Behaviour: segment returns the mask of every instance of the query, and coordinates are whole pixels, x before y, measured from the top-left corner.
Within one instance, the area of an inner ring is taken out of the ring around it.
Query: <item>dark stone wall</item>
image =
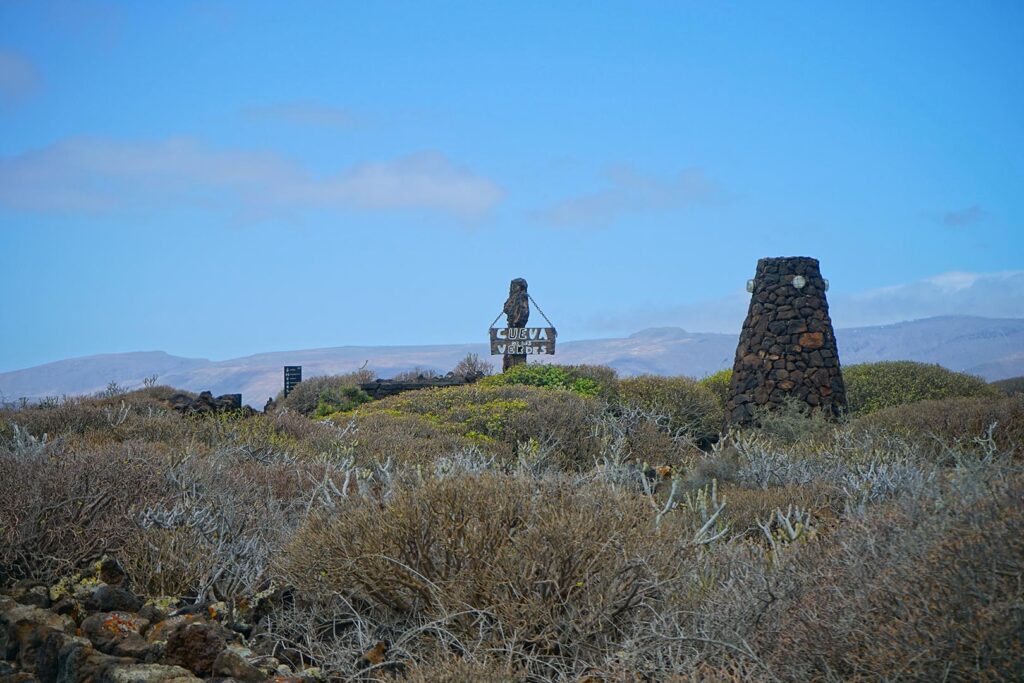
[[[818,260],[806,257],[784,257],[759,259],[747,316],[742,329],[734,363],[729,396],[726,406],[726,422],[733,425],[750,424],[755,406],[779,405],[788,397],[794,397],[835,417],[846,407],[846,398],[834,333],[825,296],[826,284],[820,273]],[[793,283],[796,276],[804,277],[805,285],[799,290]]]
[[[389,379],[377,379],[371,382],[359,384],[359,388],[365,392],[373,399],[381,399],[407,391],[411,391],[429,388],[442,388],[472,384],[482,377],[482,374],[475,374],[467,376],[449,374],[443,377],[417,379],[419,380],[404,381]]]

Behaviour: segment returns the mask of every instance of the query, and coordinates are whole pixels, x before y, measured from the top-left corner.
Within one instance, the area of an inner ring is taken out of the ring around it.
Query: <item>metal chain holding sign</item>
[[[527,294],[528,299],[533,305],[545,320],[548,323],[549,327],[554,328],[553,324],[540,307],[534,300],[531,295]]]

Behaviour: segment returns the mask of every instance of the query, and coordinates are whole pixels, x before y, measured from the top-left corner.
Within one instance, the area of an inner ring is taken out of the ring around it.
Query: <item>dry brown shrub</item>
[[[669,428],[672,433],[683,432],[696,442],[706,443],[717,437],[724,419],[723,410],[713,392],[693,379],[681,376],[669,377],[645,375],[619,380],[619,400],[626,405],[634,405],[662,413],[669,418]]]
[[[1011,396],[1001,398],[979,397],[966,397],[924,401],[883,409],[857,419],[854,426],[861,429],[875,429],[911,438],[921,449],[937,454],[943,451],[943,443],[968,442],[983,436],[990,425],[996,425],[992,435],[999,450],[1016,449],[1018,455],[1024,454],[1024,396]]]
[[[11,579],[28,578],[50,581],[69,571],[105,554],[117,554],[133,537],[135,515],[140,508],[161,495],[162,482],[153,458],[148,456],[143,446],[129,443],[96,450],[64,450],[59,445],[0,451],[0,478],[4,491],[0,499],[0,583]]]
[[[882,505],[866,517],[846,520],[841,528],[824,542],[805,545],[792,555],[768,592],[752,636],[772,671],[785,680],[1020,680],[1024,673],[1024,653],[1021,636],[1024,631],[1024,612],[1020,608],[1020,577],[1024,572],[1024,518],[1020,510],[1024,479],[1019,474],[1002,483],[990,482],[991,494],[960,501],[955,491],[945,494],[938,510],[932,501]]]
[[[489,681],[507,683],[524,683],[529,680],[524,672],[517,672],[510,668],[507,663],[495,660],[470,661],[460,657],[449,657],[444,659],[432,660],[410,667],[409,671],[401,680],[407,683],[480,683]]]
[[[434,621],[460,641],[479,641],[508,653],[520,667],[535,667],[535,660],[572,658],[588,648],[606,647],[664,596],[690,551],[667,531],[655,531],[649,502],[641,497],[596,486],[581,491],[567,483],[537,482],[498,474],[427,480],[417,487],[400,489],[382,504],[355,501],[335,515],[310,517],[284,553],[281,566],[284,577],[302,591],[314,594],[338,594],[386,613],[390,622]]]
[[[691,485],[697,487],[703,487],[714,481],[722,483],[734,480],[739,470],[740,465],[739,460],[735,452],[729,449],[722,449],[705,456],[699,456],[693,459],[686,473],[687,482]]]
[[[769,521],[775,510],[785,511],[791,507],[797,507],[810,511],[814,517],[823,520],[834,520],[842,510],[841,494],[829,486],[817,482],[803,485],[795,484],[758,489],[726,485],[719,488],[721,497],[726,501],[725,518],[730,525],[733,533],[753,535],[758,538],[761,533],[757,523]]]
[[[634,462],[662,465],[680,466],[698,451],[687,443],[678,443],[663,429],[653,421],[646,421],[638,424],[627,433],[625,442]]]
[[[968,509],[953,528],[924,544],[922,550],[880,575],[865,610],[873,622],[858,644],[859,665],[872,672],[895,671],[909,678],[927,679],[1024,680],[1024,611],[1021,604],[1021,578],[1024,573],[1024,519],[1017,508],[1024,495],[1024,487],[1019,480],[1015,486]]]
[[[168,596],[194,596],[204,577],[211,575],[216,569],[217,558],[210,554],[199,531],[189,527],[141,529],[133,526],[129,536],[131,543],[125,545],[117,554],[117,558],[132,579],[134,590],[143,595],[155,597]]]
[[[93,401],[75,398],[61,400],[54,404],[35,405],[16,410],[5,410],[0,418],[4,423],[15,423],[28,430],[33,436],[40,437],[46,435],[50,438],[71,433],[81,434],[89,430],[99,430],[107,427],[108,423],[102,408]]]
[[[473,441],[443,429],[419,415],[388,412],[360,412],[353,418],[340,418],[344,422],[354,418],[356,430],[345,437],[345,443],[350,445],[357,463],[365,465],[377,462],[383,462],[390,458],[398,468],[412,467],[429,464],[439,457],[450,454],[473,445]]]
[[[11,424],[18,424],[37,437],[46,435],[50,438],[75,435],[85,437],[92,444],[133,441],[168,442],[183,439],[188,430],[185,421],[166,405],[163,396],[172,390],[166,387],[155,387],[104,398],[67,397],[20,409],[0,412],[0,436],[9,430]]]
[[[231,450],[177,459],[163,464],[165,494],[137,514],[131,542],[118,555],[137,585],[138,591],[151,595],[179,595],[197,599],[231,600],[246,597],[267,579],[270,557],[280,549],[310,509],[333,503],[333,496],[344,496],[354,481],[346,481],[345,472],[326,462],[281,460],[260,461]],[[334,492],[324,499],[321,491]]]

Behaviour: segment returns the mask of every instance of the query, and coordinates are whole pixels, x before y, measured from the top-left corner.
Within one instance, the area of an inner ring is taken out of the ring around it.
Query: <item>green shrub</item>
[[[640,407],[663,414],[669,418],[669,428],[671,432],[684,434],[695,441],[705,441],[718,434],[724,419],[724,412],[713,392],[692,379],[683,376],[669,377],[644,375],[625,379],[619,381],[619,394],[621,404]]]
[[[330,389],[321,393],[319,399],[315,413],[315,417],[322,418],[338,412],[350,411],[362,404],[372,400],[368,394],[355,386],[347,386]]]
[[[364,405],[353,414],[357,417],[378,413],[419,416],[443,431],[468,438],[500,458],[512,458],[519,444],[534,439],[550,448],[557,463],[568,469],[580,469],[593,465],[600,444],[593,434],[593,423],[602,412],[602,403],[591,397],[564,390],[521,386],[484,386],[479,382],[473,385],[412,391]]]
[[[698,384],[712,391],[718,400],[723,409],[729,397],[729,392],[732,373],[732,368],[727,368],[706,377],[698,381]]]
[[[885,408],[930,399],[942,399],[960,396],[997,396],[997,391],[980,378],[966,374],[954,372],[936,364],[926,364],[909,361],[884,361],[848,366],[843,372],[850,412],[864,414]]]
[[[367,370],[360,370],[352,373],[340,375],[328,375],[309,378],[296,385],[287,397],[283,397],[283,392],[278,395],[277,402],[278,408],[287,408],[308,416],[313,415],[317,412],[322,400],[329,405],[333,403],[345,403],[343,390],[350,388],[357,388],[360,383],[373,381],[373,373]]]
[[[613,369],[603,366],[581,365],[560,365],[535,363],[517,365],[501,374],[486,377],[479,382],[484,386],[498,386],[521,385],[568,390],[581,395],[599,397],[609,400],[615,397],[617,375]]]

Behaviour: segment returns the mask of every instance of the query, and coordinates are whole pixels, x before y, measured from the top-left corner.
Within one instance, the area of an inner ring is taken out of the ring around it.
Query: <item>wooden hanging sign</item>
[[[492,328],[490,330],[490,355],[525,355],[554,354],[555,350],[557,333],[554,327]]]

